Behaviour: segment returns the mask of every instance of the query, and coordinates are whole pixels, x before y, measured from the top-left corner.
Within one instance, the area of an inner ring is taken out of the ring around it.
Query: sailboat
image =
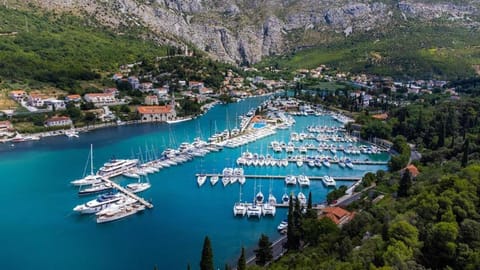
[[[213,187],[219,180],[219,176],[217,175],[212,175],[210,179],[210,182]]]
[[[252,217],[256,217],[260,218],[261,216],[261,208],[257,203],[257,196],[255,196],[252,204],[248,205],[246,212],[248,218]],[[256,182],[254,185],[254,195],[256,191]],[[262,195],[262,202],[263,200],[263,193]]]
[[[241,197],[242,193],[241,191],[242,185],[240,185],[239,197],[239,201],[235,203],[233,208],[233,212],[235,216],[242,215],[240,216],[245,216],[245,215],[247,212],[247,208],[246,204],[242,202]]]
[[[276,202],[276,198],[273,196],[272,191],[272,180],[270,180],[269,196],[268,197],[267,203],[263,204],[262,207],[262,212],[264,216],[266,215],[270,215],[275,216],[276,210],[276,205],[275,207]]]
[[[75,186],[90,185],[97,184],[101,182],[102,182],[102,177],[99,175],[94,174],[93,169],[93,146],[91,143],[90,152],[90,156],[89,154],[90,162],[90,174],[81,179],[71,181],[71,184]],[[85,164],[88,165],[88,164],[89,163]],[[88,163],[88,158],[87,161]]]
[[[264,196],[261,190],[261,185],[259,185],[259,189],[260,189],[258,193],[255,195],[255,199],[256,203],[261,204],[262,204],[264,200]]]
[[[126,189],[134,193],[138,193],[146,190],[150,188],[151,186],[151,185],[148,180],[148,177],[146,177],[147,181],[145,182],[141,182],[141,178],[137,181],[139,182],[128,184],[126,187]]]

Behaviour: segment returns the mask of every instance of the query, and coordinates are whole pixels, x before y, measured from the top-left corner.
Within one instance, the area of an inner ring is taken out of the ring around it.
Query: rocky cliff
[[[387,1],[305,0],[132,0],[25,0],[31,4],[49,10],[66,11],[93,17],[102,24],[124,30],[132,26],[147,27],[161,42],[172,42],[176,44],[191,44],[217,58],[227,61],[239,63],[253,63],[268,55],[280,54],[290,49],[301,46],[310,46],[333,39],[351,35],[358,32],[381,31],[388,27],[393,20],[417,20],[426,22],[441,19],[466,26],[479,26],[480,6],[477,1],[430,1],[426,0],[396,1]],[[26,2],[18,0],[10,4],[14,5]]]

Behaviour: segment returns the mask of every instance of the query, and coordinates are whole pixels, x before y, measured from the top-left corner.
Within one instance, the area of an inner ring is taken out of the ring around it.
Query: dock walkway
[[[284,180],[286,177],[286,175],[242,175],[246,178],[263,179],[279,179]],[[333,176],[334,180],[343,181],[358,181],[362,179],[361,177],[341,176]],[[211,173],[199,174],[197,172],[196,177],[197,177],[201,175],[209,177],[214,176],[224,177],[224,175],[222,174],[215,174]],[[309,176],[307,177],[311,180],[322,180],[323,176]],[[226,177],[230,177],[232,176],[228,176]]]
[[[150,209],[153,208],[153,204],[138,196],[134,193],[126,189],[118,184],[107,178],[103,177],[102,180],[107,183],[111,184],[114,188],[132,198],[136,200],[145,206]]]

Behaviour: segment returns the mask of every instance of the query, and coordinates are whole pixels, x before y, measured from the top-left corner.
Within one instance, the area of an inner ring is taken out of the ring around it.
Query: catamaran
[[[333,179],[334,178],[327,175],[326,175],[322,178],[322,182],[328,187],[329,186],[336,186],[336,181]]]
[[[308,177],[304,175],[299,175],[297,178],[298,184],[299,182],[300,187],[302,187],[306,186],[306,187],[310,186],[310,181]]]
[[[241,197],[242,193],[241,192],[241,188],[242,186],[240,185],[239,197],[239,201],[235,203],[235,204],[233,208],[233,212],[235,216],[245,216],[245,215],[247,212],[247,206],[246,204],[242,202]]]

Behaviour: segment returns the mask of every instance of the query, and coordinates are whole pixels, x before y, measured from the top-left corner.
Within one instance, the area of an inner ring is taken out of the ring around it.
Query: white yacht
[[[322,181],[325,185],[325,186],[329,187],[327,186],[336,186],[336,184],[335,180],[331,177],[327,175],[325,175],[322,179]]]
[[[134,170],[127,171],[122,174],[124,176],[129,178],[133,178],[137,179],[140,178],[140,175],[136,173],[136,170],[132,169]]]
[[[113,210],[118,209],[125,206],[133,204],[137,202],[138,201],[128,196],[123,196],[120,200],[113,203],[109,204],[109,206],[103,209],[96,213],[96,216],[100,216],[103,215],[108,212]]]
[[[341,158],[338,162],[339,167],[344,168],[346,167],[346,164],[344,160],[342,159]]]
[[[345,163],[346,167],[350,168],[348,169],[353,169],[354,166],[351,160],[350,159],[346,159]]]
[[[292,175],[287,175],[285,179],[285,184],[288,185],[296,185],[297,183],[297,177],[296,177]]]
[[[109,162],[105,163],[103,167],[101,167],[97,173],[99,175],[106,177],[112,177],[120,175],[134,167],[138,164],[138,159],[114,159]]]
[[[277,230],[282,231],[286,229],[287,229],[288,225],[288,221],[287,220],[283,220],[277,227]]]
[[[299,167],[303,166],[303,159],[301,158],[297,158],[296,163],[297,166]]]
[[[264,200],[264,196],[262,192],[261,191],[261,190],[256,194],[255,199],[256,203],[261,204],[262,204]]]
[[[205,174],[201,174],[197,176],[197,183],[200,188],[206,181],[207,177]]]
[[[75,186],[80,186],[97,184],[102,182],[102,177],[99,175],[94,174],[93,169],[93,146],[91,143],[90,152],[90,156],[89,154],[90,162],[90,174],[81,179],[71,181],[71,184]]]
[[[275,216],[276,212],[276,207],[275,205],[268,202],[262,205],[262,212],[264,216],[267,215]]]
[[[247,206],[243,201],[242,203],[241,197],[242,193],[241,192],[241,187],[240,185],[239,197],[239,201],[235,203],[233,208],[233,212],[235,216],[245,216],[245,215],[247,212]]]
[[[73,208],[73,211],[83,214],[89,214],[96,213],[103,209],[107,207],[111,204],[120,200],[124,197],[124,195],[119,193],[115,194],[104,194],[100,195],[95,199],[79,205]]]
[[[297,178],[297,180],[300,186],[302,187],[306,186],[306,187],[310,186],[310,181],[308,177],[304,175],[299,175]]]
[[[110,183],[106,183],[102,182],[102,183],[95,184],[91,186],[84,189],[79,190],[78,193],[80,196],[85,195],[89,195],[104,192],[113,189],[112,185]]]
[[[246,213],[248,218],[252,217],[256,217],[260,218],[262,213],[261,207],[254,202],[253,204],[249,204],[247,207]]]
[[[306,201],[306,196],[301,192],[299,192],[297,196],[298,201],[299,199],[300,204],[306,204],[307,200]]]
[[[97,217],[97,223],[102,223],[114,221],[134,214],[145,209],[145,206],[140,204],[131,204],[133,205],[129,205],[121,207],[117,209],[112,209],[104,214]]]
[[[288,206],[290,199],[289,195],[285,192],[282,197],[282,204],[287,204]]]
[[[217,175],[212,175],[210,179],[210,182],[213,187],[218,181],[219,179],[219,176]]]
[[[327,158],[325,158],[322,160],[322,164],[328,168],[330,168],[331,165]]]
[[[150,188],[151,186],[151,184],[147,182],[138,182],[136,183],[131,183],[126,186],[126,189],[134,193],[138,193],[146,190]]]

